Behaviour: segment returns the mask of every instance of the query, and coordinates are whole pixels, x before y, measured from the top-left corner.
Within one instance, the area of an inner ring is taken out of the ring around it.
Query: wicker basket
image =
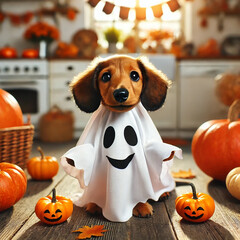
[[[16,164],[21,167],[24,168],[26,167],[26,163],[29,158],[32,146],[33,140],[34,131],[34,127],[31,123],[18,127],[15,127],[0,129],[0,162],[8,162]]]

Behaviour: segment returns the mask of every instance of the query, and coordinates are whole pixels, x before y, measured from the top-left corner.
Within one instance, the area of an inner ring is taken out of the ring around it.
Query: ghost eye
[[[130,126],[126,126],[126,128],[124,130],[124,136],[126,141],[129,145],[134,146],[136,145],[138,141],[136,133],[134,129],[132,129],[134,128]]]
[[[59,209],[58,209],[54,212],[56,213],[63,212]]]
[[[115,138],[115,131],[113,127],[111,126],[109,126],[106,130],[104,135],[103,144],[105,148],[109,148],[113,143]]]
[[[183,209],[190,210],[192,209],[188,206]]]
[[[131,71],[130,76],[130,78],[134,81],[138,81],[139,79],[139,74],[135,71]]]
[[[49,210],[45,210],[44,213],[50,213],[50,211]]]
[[[196,209],[198,210],[202,210],[203,211],[205,210],[201,207],[200,207],[198,208]]]
[[[103,73],[102,77],[102,81],[105,82],[106,82],[110,81],[111,77],[111,74],[108,72],[104,72],[106,73]]]

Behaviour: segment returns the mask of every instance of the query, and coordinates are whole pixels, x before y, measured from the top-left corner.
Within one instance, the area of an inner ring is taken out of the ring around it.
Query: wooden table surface
[[[79,233],[72,233],[72,231],[84,226],[99,225],[104,225],[107,230],[103,236],[98,239],[112,239],[123,240],[131,239],[138,240],[142,239],[146,240],[175,239],[198,239],[202,240],[221,239],[240,239],[240,202],[230,196],[226,189],[225,184],[213,180],[200,171],[195,164],[190,151],[190,145],[183,147],[183,160],[174,159],[173,171],[185,170],[192,169],[197,178],[191,180],[195,185],[198,192],[208,193],[214,198],[216,206],[215,212],[211,219],[203,223],[197,224],[187,222],[181,219],[175,209],[175,198],[181,194],[192,191],[189,186],[177,187],[170,195],[169,199],[162,202],[151,202],[154,209],[154,215],[149,218],[140,218],[132,217],[128,222],[122,223],[109,222],[109,221],[100,216],[90,216],[84,209],[74,206],[73,214],[67,221],[59,225],[49,226],[41,223],[34,213],[34,209],[38,199],[51,193],[51,190],[55,187],[58,195],[62,195],[68,197],[79,190],[77,181],[64,173],[62,167],[52,181],[35,181],[28,177],[28,182],[27,191],[24,197],[11,208],[0,213],[0,240],[14,239],[31,240],[39,239],[43,240],[56,239],[64,240],[71,239],[76,239]],[[34,151],[37,145],[41,145],[46,155],[54,155],[59,157],[67,150],[76,144],[71,142],[63,145],[57,144],[34,143],[32,156],[38,155]]]

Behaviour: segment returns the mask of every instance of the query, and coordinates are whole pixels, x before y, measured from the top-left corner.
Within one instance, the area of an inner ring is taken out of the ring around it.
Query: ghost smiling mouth
[[[129,164],[133,158],[134,154],[134,153],[130,155],[125,159],[124,160],[114,159],[107,156],[108,159],[112,166],[114,166],[116,168],[121,169],[125,169]]]

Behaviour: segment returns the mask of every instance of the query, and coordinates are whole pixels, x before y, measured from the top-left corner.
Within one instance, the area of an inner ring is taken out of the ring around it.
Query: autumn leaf
[[[180,170],[177,172],[172,172],[172,176],[175,178],[191,179],[195,178],[196,177],[192,172],[190,168],[188,171]]]
[[[107,230],[102,228],[104,228],[104,225],[96,225],[89,227],[90,226],[85,226],[74,231],[71,232],[81,232],[77,238],[78,239],[84,239],[91,238],[93,236],[97,237],[102,236],[103,236],[103,232],[106,232]]]

